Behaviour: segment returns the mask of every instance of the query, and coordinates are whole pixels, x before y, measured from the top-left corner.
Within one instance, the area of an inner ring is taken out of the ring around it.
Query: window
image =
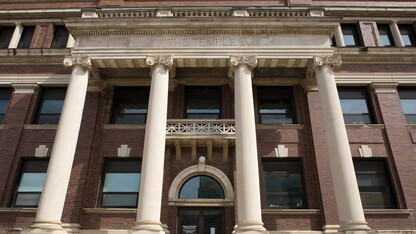
[[[24,160],[22,166],[20,174],[19,181],[15,190],[15,197],[13,203],[13,207],[37,207],[39,202],[45,179],[48,165],[48,160]]]
[[[400,88],[399,93],[401,104],[408,124],[416,124],[416,89],[414,88]]]
[[[13,34],[14,32],[15,27],[1,27],[0,36],[0,48],[8,48],[9,45]]]
[[[403,41],[405,46],[414,46],[416,45],[415,38],[414,29],[413,31],[412,25],[398,25],[401,35]]]
[[[131,208],[137,208],[137,202],[138,198],[140,183],[141,161],[137,160],[106,160],[105,162],[103,175],[102,177],[101,192],[99,202],[99,207],[108,207]]]
[[[60,116],[62,109],[66,93],[66,89],[61,88],[59,89],[44,89],[42,93],[41,101],[39,107],[35,122],[37,124],[58,124],[59,122]]]
[[[185,182],[180,191],[179,198],[182,199],[224,199],[224,194],[223,190],[221,186],[217,181],[210,177],[206,176],[195,176]]]
[[[365,88],[339,88],[338,92],[339,92],[340,101],[345,123],[348,124],[372,124],[372,116],[370,112],[369,107],[367,93]]]
[[[395,208],[395,203],[392,190],[390,181],[386,169],[384,161],[380,160],[373,160],[369,161],[359,160],[354,160],[354,165],[358,184],[363,207],[367,209],[384,209]]]
[[[11,89],[0,89],[0,123],[2,123],[4,119],[4,117],[8,107],[8,105],[12,91]]]
[[[394,41],[390,30],[390,26],[387,24],[378,24],[377,26],[379,33],[382,45],[383,46],[394,46]]]
[[[334,35],[330,41],[330,45],[333,46],[337,46],[335,37]]]
[[[114,94],[114,101],[112,118],[111,123],[116,124],[145,124],[146,122],[148,104],[149,94],[149,87],[116,87]]]
[[[23,30],[18,46],[18,48],[29,48],[31,44],[32,38],[34,34],[35,28],[35,26],[25,26],[23,29]]]
[[[65,26],[56,26],[55,29],[54,36],[52,41],[51,48],[66,48],[66,46],[68,39],[69,33]]]
[[[221,87],[186,87],[185,94],[185,112],[186,118],[191,119],[221,119],[221,102],[222,104],[221,97]]]
[[[300,161],[263,161],[264,184],[266,200],[266,208],[304,208],[304,201],[303,180],[302,178]]]
[[[296,123],[292,89],[291,87],[257,87],[258,96],[258,100],[259,118],[261,124],[291,124]]]
[[[344,41],[346,46],[360,46],[360,43],[357,31],[356,25],[354,24],[342,24],[341,27],[343,34]]]

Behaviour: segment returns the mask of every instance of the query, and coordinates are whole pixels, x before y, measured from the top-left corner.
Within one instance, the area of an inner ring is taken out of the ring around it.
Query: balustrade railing
[[[235,135],[235,120],[200,120],[178,119],[173,120],[168,120],[166,129],[167,135],[187,134],[192,135],[205,135],[209,134],[230,135]]]

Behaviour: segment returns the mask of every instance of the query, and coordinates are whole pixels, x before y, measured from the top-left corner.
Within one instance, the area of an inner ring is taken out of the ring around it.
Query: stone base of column
[[[132,231],[131,232],[131,233],[136,234],[165,234],[164,228],[160,222],[150,221],[144,220],[140,220],[142,221],[136,221]]]
[[[260,222],[247,221],[245,222],[241,222],[236,225],[235,225],[233,233],[238,234],[260,234],[268,234],[268,231],[263,227],[264,223]]]
[[[62,222],[58,221],[40,220],[35,220],[31,226],[29,227],[34,230],[37,229],[55,230],[63,230],[62,226]]]
[[[323,229],[323,233],[338,233],[338,231],[340,228],[340,226],[338,225],[325,225],[321,228]]]
[[[362,230],[362,234],[367,233],[372,230],[370,229],[372,228],[368,227],[367,222],[363,221],[350,221],[348,222],[342,223],[341,222],[339,231],[341,232],[345,232],[351,234],[361,234],[361,232]]]
[[[167,224],[162,224],[163,232],[164,230],[165,234],[170,234],[169,228]]]

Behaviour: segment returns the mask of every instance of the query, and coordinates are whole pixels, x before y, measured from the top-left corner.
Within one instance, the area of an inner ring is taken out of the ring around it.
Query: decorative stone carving
[[[307,72],[307,76],[309,79],[314,78],[316,69],[317,69],[325,65],[327,65],[331,67],[331,69],[339,67],[342,65],[342,61],[340,57],[338,56],[314,56],[313,59],[312,64],[308,67]]]
[[[367,145],[362,145],[358,148],[360,156],[365,158],[370,157],[372,157],[372,149]]]
[[[308,78],[306,79],[305,79],[301,81],[301,85],[305,91],[305,92],[318,91],[318,89],[316,79]]]
[[[167,124],[166,131],[167,135],[178,134],[183,134],[190,135],[188,134],[201,135],[212,134],[231,135],[235,135],[235,125],[233,122],[221,121],[212,121],[206,122],[202,121],[196,122],[189,122],[183,121],[185,122],[175,122]]]
[[[49,149],[46,145],[40,145],[36,148],[35,153],[35,157],[46,157]]]
[[[255,68],[256,67],[258,63],[257,56],[255,55],[251,56],[244,57],[246,56],[239,57],[235,56],[230,56],[229,63],[229,76],[230,78],[234,78],[234,72],[237,67],[241,65],[246,65],[251,69]]]
[[[14,93],[18,93],[33,94],[38,87],[38,85],[36,84],[12,84],[12,86],[14,89]]]
[[[171,69],[173,65],[173,56],[171,55],[167,55],[169,56],[150,56],[146,58],[146,64],[148,67],[152,67],[155,65],[163,65]]]
[[[128,147],[128,145],[121,145],[118,149],[118,157],[128,157],[130,156],[131,148]]]
[[[397,85],[398,87],[398,82],[372,82],[370,86],[375,92],[376,93],[395,93],[396,91]]]
[[[89,70],[92,68],[92,64],[91,57],[80,57],[70,56],[66,56],[63,62],[65,68],[70,68],[73,66],[81,66],[86,69]]]
[[[275,149],[276,157],[288,157],[288,148],[285,147],[285,145],[279,144]]]

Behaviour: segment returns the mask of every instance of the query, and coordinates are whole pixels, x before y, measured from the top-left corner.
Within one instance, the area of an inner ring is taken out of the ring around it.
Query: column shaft
[[[9,43],[9,44],[8,48],[17,48],[18,44],[20,40],[21,35],[23,31],[23,27],[21,23],[17,23],[11,39]]]
[[[262,221],[261,210],[260,188],[259,183],[259,174],[257,146],[253,97],[252,86],[252,72],[250,66],[241,62],[234,68],[235,90],[235,110],[236,144],[236,162],[237,184],[237,189],[238,221],[236,229],[236,233],[249,231],[254,233],[265,232]]]
[[[405,47],[403,40],[401,36],[401,34],[396,21],[392,21],[391,23],[390,21],[390,28],[393,35],[394,40],[397,47]]]
[[[340,25],[336,30],[335,34],[335,38],[337,45],[337,46],[341,47],[345,47],[346,46],[345,43],[343,36],[343,33]]]
[[[160,220],[162,192],[163,180],[165,149],[166,129],[169,85],[169,68],[164,64],[155,62],[152,57],[152,77],[149,101],[145,136],[141,176],[139,197],[138,204],[137,220],[133,229],[138,230],[135,232],[147,233],[151,232],[164,233]],[[173,62],[171,58],[169,59]]]
[[[69,181],[79,133],[88,83],[88,78],[89,72],[83,67],[76,64],[73,68],[64,103],[49,163],[45,181],[37,212],[36,218],[31,228],[62,229],[61,224],[61,218],[63,210]]]
[[[323,119],[327,145],[328,149],[331,173],[333,180],[340,223],[341,231],[348,231],[369,230],[365,219],[360,197],[348,139],[339,98],[334,76],[331,64],[324,64],[317,67],[315,71],[319,93],[319,97],[322,110]]]

